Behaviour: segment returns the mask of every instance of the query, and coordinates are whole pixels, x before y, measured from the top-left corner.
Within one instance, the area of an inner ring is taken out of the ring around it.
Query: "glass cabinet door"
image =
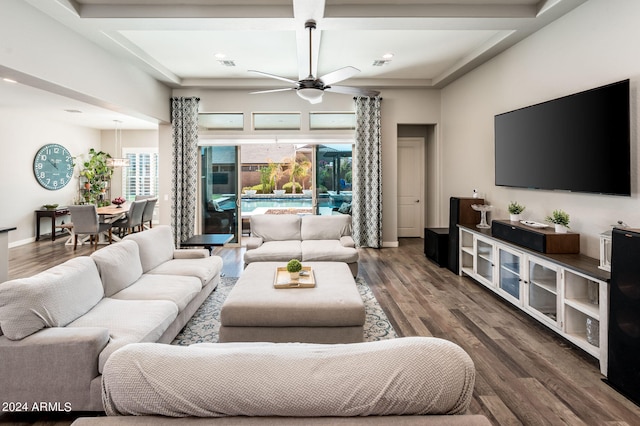
[[[527,307],[541,319],[556,324],[558,319],[558,269],[556,266],[542,262],[533,258],[529,258],[529,270],[528,291],[526,303]]]
[[[493,250],[493,244],[489,241],[484,240],[480,238],[475,239],[476,247],[476,264],[475,266],[477,278],[484,282],[485,285],[493,286],[494,267]]]
[[[521,276],[521,255],[500,247],[498,251],[499,253],[499,274],[498,283],[499,289],[519,302],[521,290],[522,277]]]

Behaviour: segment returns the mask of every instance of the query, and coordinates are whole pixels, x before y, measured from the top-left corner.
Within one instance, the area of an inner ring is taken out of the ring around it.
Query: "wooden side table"
[[[39,241],[40,237],[40,223],[42,218],[51,218],[51,240],[55,242],[56,222],[57,217],[69,215],[69,210],[65,207],[59,207],[55,209],[43,209],[35,210],[36,216],[36,234],[35,241]]]

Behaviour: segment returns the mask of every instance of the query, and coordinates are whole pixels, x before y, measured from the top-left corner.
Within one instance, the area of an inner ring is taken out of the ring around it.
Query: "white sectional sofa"
[[[485,416],[468,414],[475,382],[475,368],[469,355],[456,344],[442,339],[426,337],[408,337],[381,341],[347,344],[262,343],[233,343],[199,344],[183,347],[145,343],[130,345],[117,351],[108,361],[104,371],[103,396],[107,417],[77,419],[74,425],[124,425],[215,424],[230,425],[333,424],[364,425],[374,424],[421,425],[490,425]]]
[[[113,352],[131,343],[148,342],[170,343],[219,282],[223,259],[209,255],[208,250],[175,250],[169,226],[159,226],[146,231],[128,236],[124,240],[101,249],[89,256],[77,257],[29,278],[17,279],[0,284],[0,402],[21,402],[27,410],[41,403],[58,403],[73,411],[102,411],[101,387],[103,367]]]
[[[255,262],[286,262],[294,258],[303,262],[314,261],[327,261],[347,263],[355,277],[358,272],[358,263],[359,255],[351,233],[351,216],[347,215],[326,216],[312,215],[301,216],[288,214],[280,215],[263,214],[251,216],[251,238],[245,239],[247,251],[244,256],[244,263],[249,264]]]

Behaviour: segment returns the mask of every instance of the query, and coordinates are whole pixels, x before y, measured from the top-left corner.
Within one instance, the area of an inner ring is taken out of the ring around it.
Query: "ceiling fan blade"
[[[284,81],[293,84],[297,84],[297,81],[293,80],[287,78],[264,72],[255,70],[247,70],[250,72],[256,73],[264,76]]]
[[[343,86],[333,86],[324,89],[325,91],[337,93],[350,95],[361,96],[373,97],[378,96],[380,92],[374,90]]]
[[[275,89],[259,91],[253,92],[248,93],[250,94],[257,94],[270,93],[277,92],[294,90],[294,88],[283,88],[281,89]]]
[[[324,75],[319,78],[327,86],[347,79],[352,77],[358,74],[360,70],[356,68],[351,66],[347,66],[334,71]]]

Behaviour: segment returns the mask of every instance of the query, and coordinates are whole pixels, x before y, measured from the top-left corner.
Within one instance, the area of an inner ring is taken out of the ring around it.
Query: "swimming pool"
[[[274,198],[276,197],[258,197],[252,198],[246,197],[242,197],[241,202],[241,208],[243,213],[250,213],[257,209],[262,208],[312,208],[312,202],[311,198],[298,196],[299,197]],[[322,208],[327,208],[334,207],[332,200],[327,194],[322,194],[318,199],[318,205]],[[234,208],[235,200],[231,197],[219,203],[221,207],[226,210]]]

